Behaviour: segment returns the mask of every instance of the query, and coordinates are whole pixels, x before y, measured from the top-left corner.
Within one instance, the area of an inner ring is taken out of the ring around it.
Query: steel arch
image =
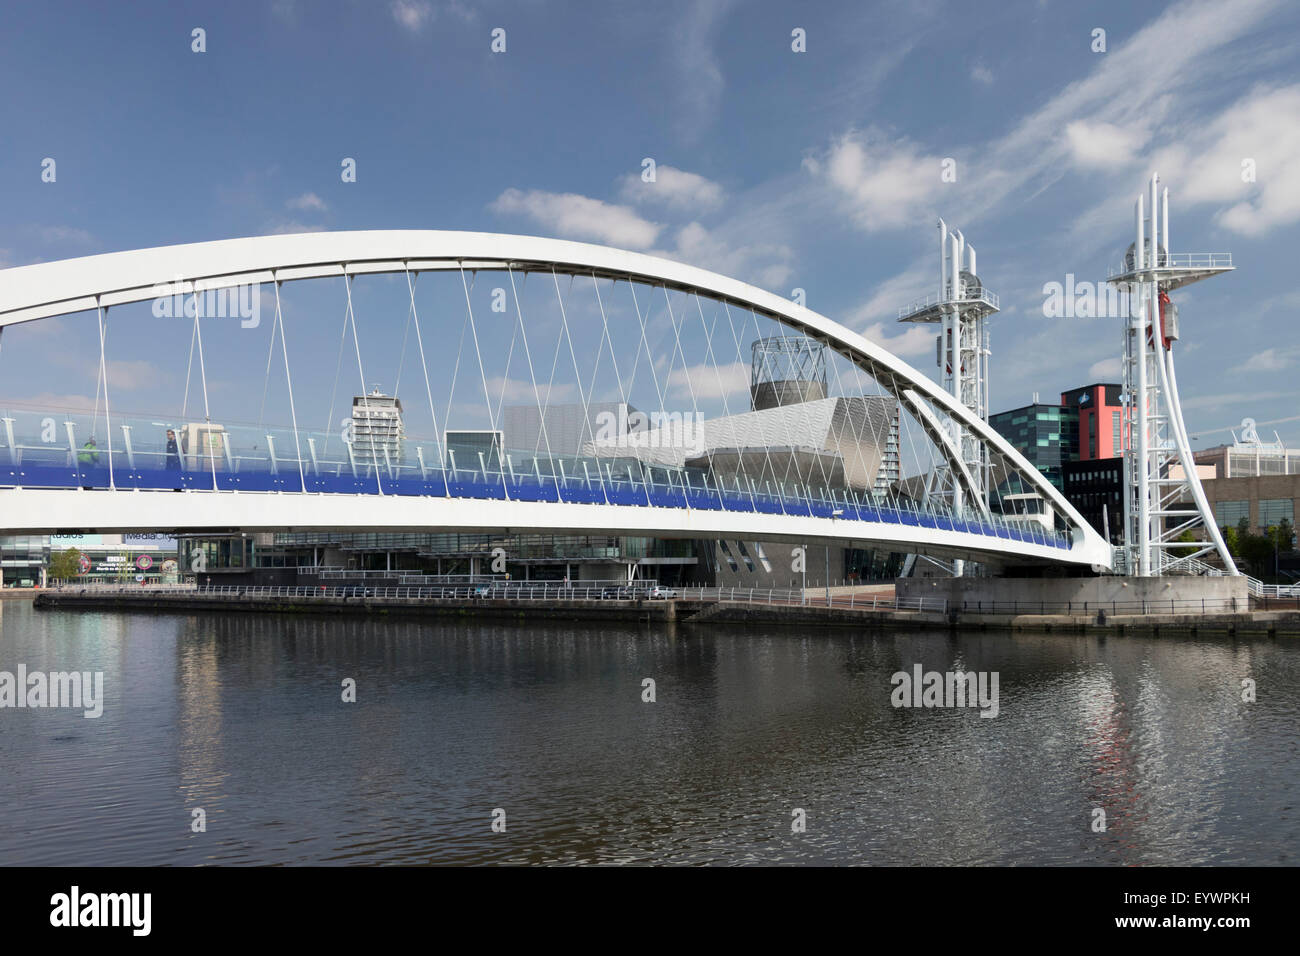
[[[922,373],[858,333],[810,309],[743,282],[690,265],[645,254],[568,240],[504,234],[431,230],[322,232],[242,238],[124,251],[0,270],[0,332],[8,326],[75,312],[241,285],[369,274],[468,269],[513,269],[517,271],[553,271],[659,285],[738,305],[820,340],[899,395],[908,390],[940,408],[1017,467],[1026,479],[1071,524],[1073,543],[1068,551],[1014,547],[1010,541],[1005,551],[1075,563],[1110,567],[1111,548],[1050,482],[998,433]],[[951,459],[950,449],[941,441],[938,447]]]

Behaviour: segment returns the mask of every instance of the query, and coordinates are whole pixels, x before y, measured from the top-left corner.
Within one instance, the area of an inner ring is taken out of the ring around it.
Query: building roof
[[[716,418],[699,420],[689,416],[671,419],[658,427],[585,443],[582,454],[591,456],[634,458],[646,464],[667,467],[683,467],[688,459],[697,459],[718,449],[766,449],[772,454],[781,449],[800,449],[836,452],[843,459],[846,482],[855,487],[870,487],[878,476],[897,414],[898,402],[889,396],[859,396],[820,399]]]

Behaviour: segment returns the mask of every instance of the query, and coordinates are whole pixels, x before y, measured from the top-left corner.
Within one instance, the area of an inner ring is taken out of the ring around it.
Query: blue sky
[[[981,276],[1004,305],[993,323],[992,407],[996,411],[1097,380],[1118,380],[1119,320],[1043,318],[1044,282],[1102,279],[1131,239],[1131,203],[1155,168],[1171,191],[1173,252],[1233,251],[1238,270],[1179,294],[1184,338],[1177,350],[1185,410],[1201,447],[1231,439],[1224,426],[1300,417],[1300,297],[1289,261],[1300,240],[1300,6],[1275,0],[1155,4],[1010,1],[1002,4],[701,2],[604,3],[245,0],[239,3],[48,3],[0,8],[1,104],[0,267],[178,242],[323,229],[434,228],[527,233],[580,239],[682,259],[787,295],[803,287],[810,307],[867,334],[930,373],[933,332],[898,326],[895,309],[935,286],[935,216],[959,226],[979,251]],[[0,399],[71,398],[95,390],[77,381],[90,326],[57,320],[64,335],[16,328],[0,354]],[[148,408],[151,389],[179,390],[186,334],[166,342],[142,330],[112,342],[113,373],[127,407]],[[301,298],[291,336],[322,310],[331,351],[339,328],[334,304]],[[246,355],[265,356],[265,339],[217,353],[214,379]],[[660,178],[651,192],[639,180],[643,157],[655,158]],[[1300,420],[1261,428],[1300,444]],[[357,159],[357,182],[340,181],[341,158]],[[491,30],[506,29],[506,53],[491,53]],[[57,160],[57,182],[41,182],[43,158]],[[956,159],[957,181],[941,182],[942,159]],[[193,28],[206,30],[206,53],[191,52]],[[792,29],[806,30],[807,52],[791,51]],[[1255,160],[1255,182],[1242,182],[1241,160]],[[1106,30],[1106,52],[1092,51],[1094,29]]]

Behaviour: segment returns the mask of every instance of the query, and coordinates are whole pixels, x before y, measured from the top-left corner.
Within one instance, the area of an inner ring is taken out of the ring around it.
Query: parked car
[[[620,587],[607,587],[602,590],[601,595],[602,599],[627,600],[635,597],[633,590],[628,587],[618,586]]]
[[[673,599],[678,597],[678,592],[674,589],[661,586],[656,586],[650,589],[648,596],[652,599]]]

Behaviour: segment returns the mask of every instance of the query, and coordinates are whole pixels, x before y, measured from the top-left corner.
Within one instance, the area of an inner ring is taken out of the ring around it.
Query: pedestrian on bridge
[[[78,460],[80,464],[89,466],[97,464],[99,459],[96,442],[93,436],[86,441],[78,455]]]
[[[79,471],[84,468],[88,468],[98,464],[99,458],[96,442],[93,436],[87,439],[87,440],[78,454]],[[83,490],[89,490],[94,486],[90,485],[82,485]]]

